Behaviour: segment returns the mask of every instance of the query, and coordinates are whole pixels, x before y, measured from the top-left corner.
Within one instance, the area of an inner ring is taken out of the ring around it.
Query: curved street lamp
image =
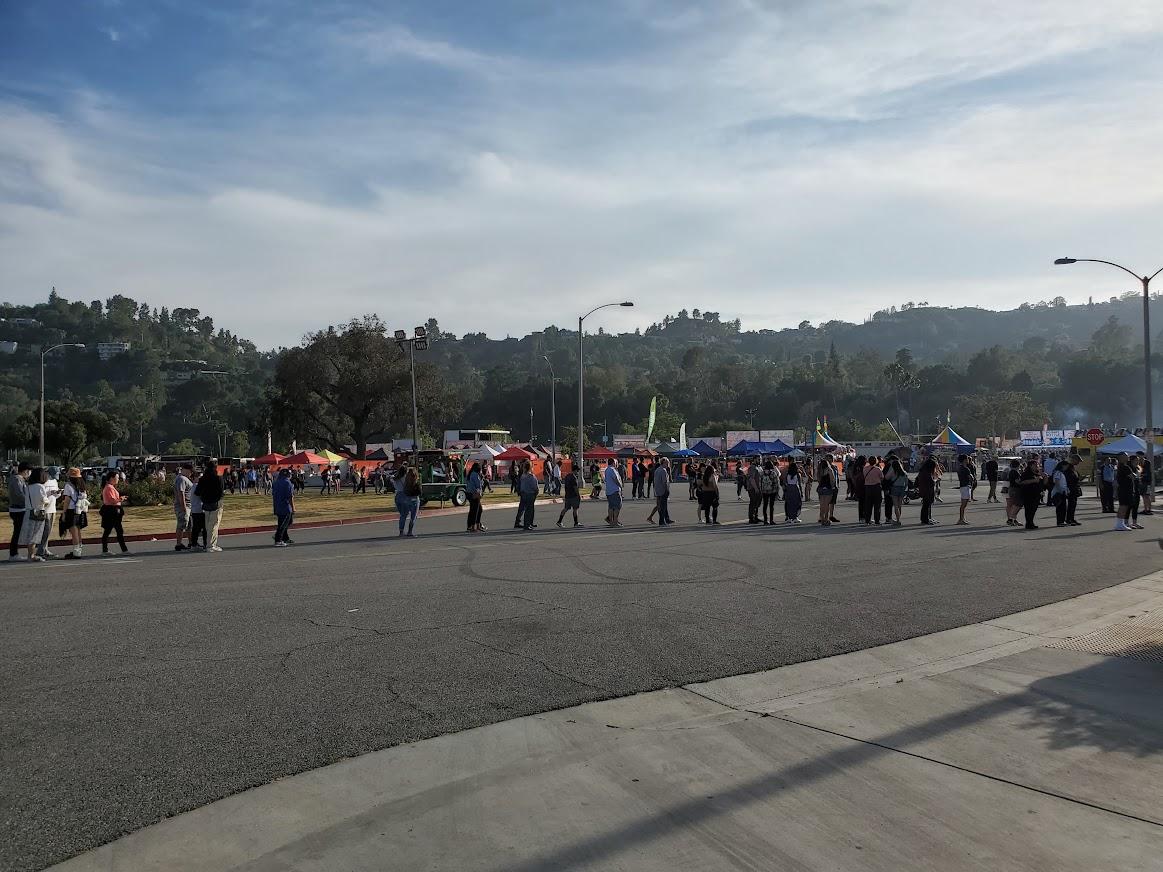
[[[576,461],[572,466],[572,471],[577,472],[581,469],[584,462],[584,379],[583,324],[584,320],[598,310],[610,307],[632,307],[635,303],[628,301],[617,303],[607,303],[593,308],[578,319],[579,346],[578,350],[579,364],[578,387],[578,451],[576,457]]]
[[[1148,485],[1152,500],[1154,496],[1154,487],[1155,467],[1153,462],[1154,448],[1150,331],[1149,304],[1149,290],[1150,282],[1163,271],[1162,267],[1149,276],[1145,275],[1141,276],[1123,265],[1110,261],[1098,259],[1061,257],[1054,261],[1054,265],[1069,265],[1081,262],[1092,262],[1104,264],[1117,268],[1131,275],[1141,282],[1143,294],[1143,308],[1145,387],[1145,429],[1146,455],[1151,474],[1151,480]]]
[[[40,392],[39,415],[39,446],[40,466],[44,468],[45,462],[45,356],[53,351],[62,348],[72,348],[83,349],[87,346],[82,343],[61,343],[42,350],[40,357]]]

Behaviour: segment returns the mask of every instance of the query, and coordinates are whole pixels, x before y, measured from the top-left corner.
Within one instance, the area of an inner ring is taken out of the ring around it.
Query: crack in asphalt
[[[603,687],[595,685],[555,669],[545,662],[530,655],[496,646],[467,636],[460,636],[462,640],[478,646],[482,648],[532,662],[551,674],[604,694],[608,694],[611,692]]]

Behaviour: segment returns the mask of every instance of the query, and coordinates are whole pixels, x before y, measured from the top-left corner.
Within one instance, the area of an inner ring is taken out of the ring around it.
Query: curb
[[[382,522],[396,520],[400,515],[396,512],[385,513],[330,520],[296,522],[292,529],[308,529],[345,526],[359,524]],[[274,532],[277,527],[274,523],[239,527],[219,528],[219,536]],[[171,531],[152,534],[129,534],[124,536],[125,542],[160,541],[176,539],[176,533]],[[466,512],[468,507],[449,507],[447,508],[421,509],[421,513],[430,516],[452,515]],[[517,501],[496,502],[482,508],[484,510],[514,508],[520,506]],[[71,539],[54,538],[49,541],[49,546],[71,546]],[[82,544],[100,544],[101,536],[82,537]],[[537,501],[548,504],[562,502],[557,497]]]

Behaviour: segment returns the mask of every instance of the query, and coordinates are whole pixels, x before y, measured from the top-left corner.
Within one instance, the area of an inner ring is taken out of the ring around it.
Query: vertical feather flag
[[[651,400],[646,438],[647,443],[651,441],[656,419],[656,412],[657,396],[653,396]]]

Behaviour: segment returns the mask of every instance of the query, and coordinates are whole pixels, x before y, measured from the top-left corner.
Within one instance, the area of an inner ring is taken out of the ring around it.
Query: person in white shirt
[[[54,526],[58,500],[61,495],[58,479],[59,469],[53,465],[45,469],[44,496],[45,526],[36,552],[39,556],[46,559],[54,559],[55,555],[47,548]]]
[[[609,511],[606,520],[607,524],[612,527],[619,527],[624,526],[618,521],[622,504],[622,478],[617,469],[613,458],[609,458],[603,477]]]
[[[88,525],[87,514],[89,502],[84,481],[79,468],[74,467],[68,470],[68,482],[63,490],[64,504],[64,517],[62,524],[69,533],[72,543],[72,550],[64,556],[68,559],[81,559],[83,551],[82,530]]]

